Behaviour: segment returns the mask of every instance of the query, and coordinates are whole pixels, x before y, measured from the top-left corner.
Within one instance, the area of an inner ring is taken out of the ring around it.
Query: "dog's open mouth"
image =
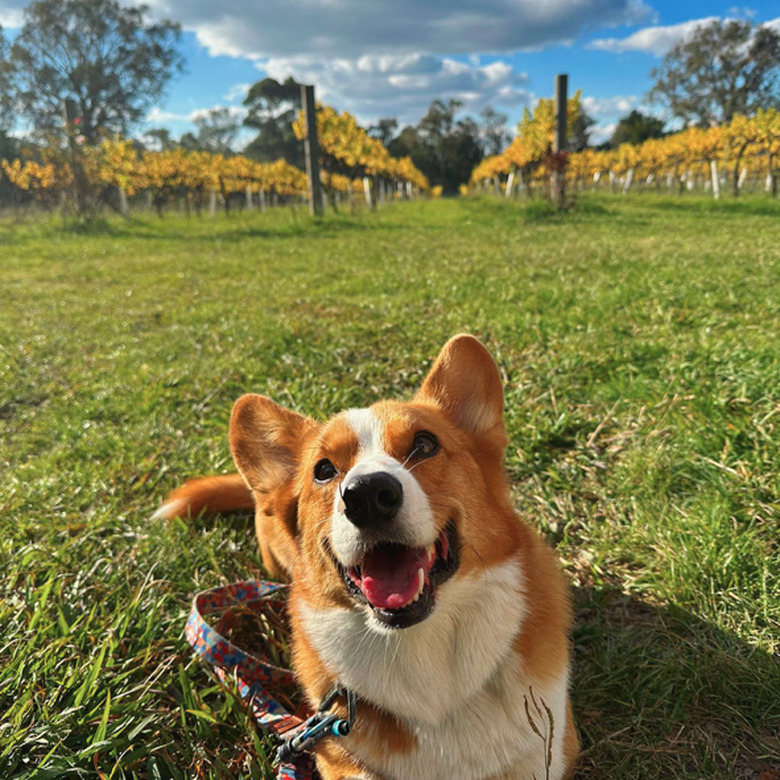
[[[405,628],[420,622],[428,617],[434,608],[437,589],[456,571],[459,560],[458,542],[454,523],[450,521],[434,543],[428,547],[415,548],[393,543],[381,543],[370,549],[365,555],[360,565],[346,568],[337,563],[340,572],[350,592],[357,601],[368,604],[377,620],[391,628]]]

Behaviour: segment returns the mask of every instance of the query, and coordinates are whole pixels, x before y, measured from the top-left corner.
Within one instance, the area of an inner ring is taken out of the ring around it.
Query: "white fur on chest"
[[[388,755],[382,767],[374,767],[381,776],[401,780],[451,780],[478,780],[510,769],[509,777],[545,777],[543,740],[533,733],[523,706],[529,683],[552,711],[557,732],[553,753],[560,753],[565,717],[567,674],[543,690],[520,669],[520,659],[510,648],[528,609],[523,596],[521,565],[516,558],[469,577],[452,579],[441,587],[433,614],[419,625],[399,630],[385,629],[371,617],[367,608],[341,609],[318,609],[304,602],[301,606],[304,630],[322,660],[342,684],[405,721],[417,739],[417,747],[409,754]],[[510,770],[520,762],[529,769],[516,773]],[[552,769],[562,762],[554,756]]]
[[[568,677],[566,670],[552,685],[535,683],[523,673],[518,658],[509,656],[484,688],[438,725],[408,723],[417,740],[417,747],[408,754],[396,753],[386,755],[384,766],[374,768],[383,780],[481,780],[499,778],[517,780],[542,780],[547,777],[556,780],[563,776],[563,735],[565,724]],[[543,705],[549,707],[553,720],[553,737],[549,740],[550,722]],[[536,711],[530,693],[531,686],[535,700],[542,709],[542,716]],[[534,724],[542,736],[534,731],[525,708],[526,701]],[[548,745],[552,748],[548,776],[547,771]]]

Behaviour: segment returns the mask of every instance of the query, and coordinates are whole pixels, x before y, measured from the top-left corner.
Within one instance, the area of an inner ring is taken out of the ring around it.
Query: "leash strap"
[[[288,587],[281,584],[253,579],[201,592],[195,597],[185,631],[188,640],[196,652],[213,666],[218,677],[223,681],[235,675],[241,696],[248,702],[259,725],[284,741],[278,757],[277,780],[313,780],[314,761],[307,751],[317,739],[329,735],[340,735],[338,728],[332,723],[316,730],[317,725],[323,720],[322,709],[306,721],[290,713],[269,694],[265,687],[294,684],[293,673],[243,651],[206,623],[203,616],[242,606],[271,596]],[[294,742],[297,746],[284,752],[284,747]],[[283,604],[282,599],[268,599],[274,604]]]

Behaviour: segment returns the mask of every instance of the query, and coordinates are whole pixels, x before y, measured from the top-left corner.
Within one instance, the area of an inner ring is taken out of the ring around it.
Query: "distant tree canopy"
[[[11,91],[11,81],[10,66],[8,60],[8,46],[4,36],[2,26],[0,26],[0,132],[10,129],[13,123],[14,117],[14,112],[13,101]]]
[[[758,108],[778,108],[780,104],[780,35],[767,26],[753,26],[750,22],[733,20],[727,22],[717,21],[698,27],[690,38],[679,43],[668,52],[659,68],[651,70],[650,76],[656,81],[649,93],[650,99],[665,104],[673,115],[688,123],[706,127],[729,122],[736,114],[753,115]]]
[[[212,154],[218,154],[229,155],[234,153],[241,127],[241,122],[229,108],[224,107],[212,108],[193,120],[197,129],[196,133],[186,133],[181,137],[179,145],[188,150],[206,151]],[[163,144],[165,139],[158,137],[159,142]]]
[[[487,106],[479,113],[483,123],[480,134],[483,156],[490,156],[499,154],[510,144],[512,136],[506,125],[508,116],[495,111],[491,106]]]
[[[23,26],[10,51],[7,70],[11,83],[10,95],[22,113],[39,132],[59,131],[62,127],[63,100],[74,99],[79,120],[79,131],[90,145],[98,142],[101,131],[124,134],[134,125],[141,121],[160,96],[171,77],[182,69],[183,60],[177,49],[180,32],[179,25],[169,21],[146,23],[147,6],[125,6],[114,0],[36,0],[25,9]]]
[[[624,143],[638,145],[651,138],[659,138],[664,136],[664,121],[656,117],[644,114],[637,110],[632,110],[628,115],[621,118],[618,122],[614,132],[609,141],[609,147],[616,148]]]
[[[568,151],[575,152],[579,152],[590,146],[590,132],[592,127],[597,124],[596,120],[589,116],[580,103],[580,109],[573,124],[572,130],[567,145]]]
[[[378,120],[377,124],[367,128],[367,133],[372,137],[378,139],[386,147],[396,133],[398,126],[398,121],[394,118],[383,118]]]
[[[420,169],[433,186],[441,185],[445,194],[455,194],[460,184],[468,181],[472,170],[485,155],[484,131],[470,116],[455,120],[462,105],[459,101],[451,100],[447,103],[435,100],[416,127],[406,126],[399,135],[387,144],[389,152],[396,157],[410,156],[416,167]]]
[[[4,130],[0,129],[0,160],[6,159],[10,161],[19,157],[20,145],[18,140],[12,136],[8,135]],[[18,195],[18,189],[13,186],[6,176],[0,174],[0,205],[13,195]]]
[[[150,146],[158,151],[168,151],[176,147],[178,144],[172,137],[169,129],[165,128],[154,128],[145,132],[143,138],[144,144]]]
[[[247,156],[262,162],[271,162],[283,158],[296,167],[303,168],[305,163],[302,143],[296,139],[291,126],[301,107],[300,84],[291,78],[281,83],[270,77],[253,84],[242,104],[249,110],[243,124],[258,131],[257,137],[246,146],[243,153]]]

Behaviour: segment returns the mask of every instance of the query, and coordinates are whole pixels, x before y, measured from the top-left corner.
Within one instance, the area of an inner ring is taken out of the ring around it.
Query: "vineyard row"
[[[520,133],[502,154],[486,158],[473,170],[471,186],[497,188],[508,195],[523,188],[527,193],[543,186],[556,166],[565,168],[567,183],[574,188],[607,186],[613,190],[626,192],[634,185],[666,186],[680,191],[698,186],[711,190],[715,197],[720,197],[722,186],[728,184],[736,196],[749,182],[756,188],[761,185],[776,196],[780,171],[780,112],[773,109],[759,110],[755,117],[735,116],[730,123],[707,129],[691,128],[660,138],[647,140],[640,145],[624,144],[612,150],[599,151],[592,149],[566,154],[562,160],[551,154],[553,123],[551,102],[541,101],[533,115],[528,112],[519,126]],[[569,104],[570,125],[576,120],[580,107],[578,95]]]
[[[81,141],[77,125],[68,128],[70,144],[66,148],[53,144],[28,150],[26,159],[0,160],[0,169],[14,186],[44,202],[57,203],[75,190],[95,200],[106,187],[118,188],[124,212],[128,197],[143,192],[161,215],[168,204],[179,201],[198,210],[207,204],[213,212],[218,195],[227,206],[240,192],[248,205],[302,198],[307,194],[306,174],[284,160],[268,163],[261,163],[241,155],[230,156],[178,149],[139,152],[132,140],[119,138],[107,139],[95,147],[86,147]],[[409,157],[393,158],[381,143],[367,134],[348,113],[339,114],[329,107],[317,106],[317,127],[321,156],[321,179],[325,195],[335,209],[343,196],[364,198],[370,206],[388,199],[410,197],[429,188],[428,182]],[[303,123],[300,118],[292,125],[298,137],[303,138]]]

